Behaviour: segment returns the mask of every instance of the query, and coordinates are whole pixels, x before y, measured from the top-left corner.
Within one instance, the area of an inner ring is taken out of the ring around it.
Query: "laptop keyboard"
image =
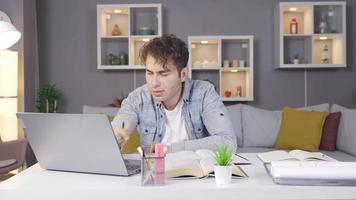
[[[128,171],[131,170],[135,170],[140,168],[141,162],[138,160],[126,160],[125,158],[124,162],[126,167]]]

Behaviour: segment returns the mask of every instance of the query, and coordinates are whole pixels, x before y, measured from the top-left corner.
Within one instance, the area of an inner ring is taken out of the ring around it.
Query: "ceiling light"
[[[207,40],[203,40],[202,42],[201,40],[201,44],[208,44],[208,41]]]
[[[297,11],[297,8],[296,7],[293,7],[289,8],[289,11],[293,11],[291,12]]]

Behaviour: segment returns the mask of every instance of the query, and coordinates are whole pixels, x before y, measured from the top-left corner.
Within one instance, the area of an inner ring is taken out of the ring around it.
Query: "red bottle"
[[[292,34],[297,34],[298,32],[298,21],[297,23],[296,18],[292,18],[290,24],[290,28],[289,33]]]

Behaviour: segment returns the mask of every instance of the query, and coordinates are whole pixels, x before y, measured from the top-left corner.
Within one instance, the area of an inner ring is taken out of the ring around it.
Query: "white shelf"
[[[310,68],[344,68],[345,66],[341,64],[283,64],[283,65],[279,67],[285,69],[293,69]]]
[[[221,71],[224,72],[236,72],[245,71],[249,71],[250,69],[250,67],[230,67],[228,68],[221,68]]]
[[[276,28],[275,35],[275,54],[276,68],[292,69],[295,68],[339,68],[346,67],[346,53],[346,2],[339,1],[335,2],[280,2],[276,8],[275,15]],[[290,22],[292,18],[297,19],[298,25],[298,30],[297,34],[291,34],[289,31]],[[300,64],[292,64],[297,54]],[[325,21],[327,27],[323,26]],[[327,57],[327,62],[323,58]]]
[[[138,57],[140,48],[148,41],[155,37],[160,37],[162,34],[162,17],[161,4],[102,4],[97,6],[97,69],[114,70],[140,70],[145,68],[140,64]],[[123,65],[109,65],[108,59],[108,55],[111,54],[118,57],[120,64],[122,63],[119,57],[120,52],[125,52],[127,59]],[[118,35],[112,35],[115,25],[119,27]]]
[[[253,36],[247,35],[230,35],[228,36],[188,36],[189,56],[189,60],[188,64],[189,68],[189,76],[195,79],[208,80],[214,84],[217,91],[220,95],[223,101],[254,101],[253,80]],[[229,61],[230,65],[239,65],[241,60],[244,63],[245,67],[224,67],[224,61]],[[218,65],[213,67],[201,66],[197,66],[197,63],[204,63],[207,65],[211,65],[216,62]],[[231,91],[231,96],[226,98],[225,94],[226,91]],[[238,86],[241,96],[238,96]]]
[[[218,70],[221,68],[219,67],[192,67],[192,70],[203,70],[201,71],[208,70]]]
[[[102,65],[97,67],[99,68],[97,69],[106,70],[144,70],[145,68],[145,66],[139,66],[133,65],[135,66],[121,65]]]

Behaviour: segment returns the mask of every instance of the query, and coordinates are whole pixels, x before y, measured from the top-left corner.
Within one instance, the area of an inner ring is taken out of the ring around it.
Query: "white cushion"
[[[229,106],[226,107],[230,118],[233,125],[236,136],[238,146],[241,147],[243,143],[242,138],[243,140],[242,133],[242,125],[241,114],[241,110],[242,104],[237,104]]]
[[[345,107],[335,104],[334,103],[331,107],[331,112],[342,112],[339,124],[338,132],[337,137],[337,141],[336,145],[337,149],[353,155],[356,156],[356,109],[349,109]]]
[[[282,120],[282,111],[278,110],[277,111],[273,111],[261,109],[246,105],[243,105],[241,110],[242,112],[242,132],[243,142],[242,147],[265,147],[270,148],[274,146],[277,136],[278,136]],[[326,104],[322,104],[313,106],[298,108],[300,110],[327,112],[329,111],[329,104],[325,103]]]
[[[119,109],[118,107],[97,107],[93,106],[83,105],[83,113],[86,114],[105,114],[110,116],[114,116],[115,117]]]

